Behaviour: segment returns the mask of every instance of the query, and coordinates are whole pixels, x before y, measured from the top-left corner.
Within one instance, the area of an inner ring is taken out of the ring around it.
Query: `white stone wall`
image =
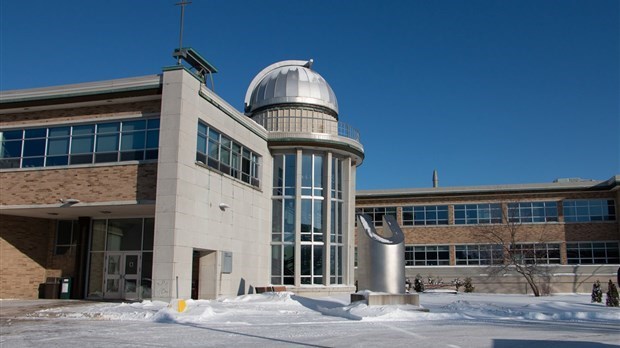
[[[250,287],[263,286],[269,283],[270,261],[270,219],[271,211],[272,159],[268,149],[265,130],[246,118],[209,91],[201,90],[200,82],[184,69],[164,71],[157,187],[153,276],[153,299],[166,301],[175,298],[190,298],[191,292],[193,250],[201,251],[199,298],[210,298],[247,293]],[[195,163],[198,118],[262,156],[260,189],[254,187],[201,165]],[[221,269],[221,254],[225,250],[233,253],[233,269],[231,274],[222,274]],[[219,203],[226,203],[230,208],[221,211]]]

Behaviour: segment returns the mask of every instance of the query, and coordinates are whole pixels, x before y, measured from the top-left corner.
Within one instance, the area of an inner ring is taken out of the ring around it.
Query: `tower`
[[[313,61],[290,60],[273,64],[262,70],[251,82],[245,97],[245,114],[268,130],[268,145],[273,157],[273,181],[271,225],[271,283],[275,285],[286,285],[299,293],[317,292],[350,291],[354,284],[354,249],[355,245],[354,224],[355,184],[356,170],[363,160],[364,152],[357,130],[338,120],[338,104],[335,94],[325,79],[311,68]]]

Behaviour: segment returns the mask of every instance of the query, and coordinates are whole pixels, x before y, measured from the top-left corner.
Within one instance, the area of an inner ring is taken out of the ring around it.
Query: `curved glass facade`
[[[272,236],[272,257],[271,280],[272,284],[292,285],[326,285],[343,283],[343,246],[344,242],[343,231],[343,166],[341,160],[330,153],[300,150],[293,153],[274,154]]]

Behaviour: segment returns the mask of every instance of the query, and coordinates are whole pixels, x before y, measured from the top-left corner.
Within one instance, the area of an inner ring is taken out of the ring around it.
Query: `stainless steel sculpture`
[[[381,292],[393,294],[405,294],[405,280],[404,235],[397,222],[393,216],[385,215],[383,218],[383,235],[379,235],[376,231],[371,218],[367,215],[358,215],[358,265],[357,269],[358,287],[359,290],[369,290],[375,292]]]

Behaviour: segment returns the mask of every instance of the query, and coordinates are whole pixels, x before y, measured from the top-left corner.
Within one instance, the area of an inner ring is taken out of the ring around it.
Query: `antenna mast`
[[[179,45],[179,49],[182,49],[183,32],[184,22],[184,12],[185,6],[192,3],[191,1],[186,1],[184,0],[180,2],[175,4],[177,6],[181,5],[181,11],[180,28]],[[181,56],[178,56],[177,61],[177,65],[181,65]]]

